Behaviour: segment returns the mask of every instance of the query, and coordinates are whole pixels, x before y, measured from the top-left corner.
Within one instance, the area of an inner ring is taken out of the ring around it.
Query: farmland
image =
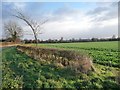
[[[112,41],[114,42],[95,42],[79,43],[67,43],[51,44],[41,44],[38,46],[42,47],[51,48],[66,49],[78,51],[88,54],[93,58],[93,62],[96,63],[103,65],[116,67],[120,67],[119,57],[118,52],[119,52],[118,49],[118,42],[116,41]]]
[[[74,89],[83,88],[120,88],[118,82],[117,83],[117,78],[119,74],[120,68],[119,70],[118,56],[118,51],[117,42],[95,42],[91,43],[69,43],[49,44],[39,44],[39,47],[48,48],[66,49],[73,50],[80,52],[87,53],[91,56],[93,57],[94,64],[96,71],[97,72],[92,72],[87,74],[81,73],[76,73],[68,68],[63,68],[59,67],[56,65],[55,64],[43,61],[39,61],[31,58],[24,53],[20,52],[15,48],[17,47],[9,47],[3,48],[3,52],[1,53],[0,54],[2,54],[2,68],[3,78],[2,87],[5,88],[76,88]],[[109,60],[111,60],[111,64],[108,63],[109,58],[113,58]],[[34,47],[34,43],[29,45],[33,45]],[[95,60],[98,58],[100,60]]]

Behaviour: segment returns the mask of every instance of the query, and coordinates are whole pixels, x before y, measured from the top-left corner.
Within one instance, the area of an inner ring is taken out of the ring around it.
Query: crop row
[[[118,52],[120,50],[118,49],[112,49],[102,48],[90,47],[85,48],[85,47],[72,46],[68,46],[58,45],[50,45],[50,47],[54,47],[58,48],[56,47],[61,48],[66,48],[70,49],[68,48],[73,49],[79,49],[90,50],[101,51],[105,51],[114,52]],[[49,45],[48,46],[49,48]]]
[[[78,46],[74,46],[74,47],[71,45],[66,45],[64,46],[60,44],[61,45],[57,44],[58,45],[54,44],[53,45],[49,44],[51,45],[47,44],[49,45],[44,45],[44,47],[51,48],[57,48],[62,49],[63,48],[69,50],[81,51],[80,52],[82,51],[89,54],[89,55],[93,57],[93,62],[96,63],[108,66],[116,67],[120,67],[119,56],[119,51],[116,49],[114,49],[110,48],[112,49],[102,48],[95,48],[97,47],[90,48],[89,46],[86,48],[82,47],[82,48]]]

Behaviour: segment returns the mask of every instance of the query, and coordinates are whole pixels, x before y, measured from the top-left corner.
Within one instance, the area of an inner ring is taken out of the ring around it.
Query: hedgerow
[[[56,64],[58,63],[65,67],[69,67],[74,70],[78,72],[88,73],[89,71],[94,70],[93,67],[92,63],[92,59],[86,55],[78,53],[78,52],[67,50],[54,49],[46,48],[42,48],[26,46],[17,46],[17,49],[20,51],[25,53],[29,56],[37,60],[44,60],[49,61]]]

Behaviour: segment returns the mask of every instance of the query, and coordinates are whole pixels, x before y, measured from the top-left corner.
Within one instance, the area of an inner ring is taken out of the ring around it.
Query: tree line
[[[67,40],[63,40],[59,39],[61,40],[55,39],[41,40],[38,39],[38,43],[66,43],[79,42],[93,42],[106,41],[116,41],[120,40],[120,38],[104,38],[98,39],[98,38],[84,39],[73,39],[75,38]],[[37,43],[35,42],[37,41],[33,40],[24,39],[24,41],[23,39],[24,43]]]
[[[75,39],[73,38],[68,40],[60,39],[53,39],[43,40],[39,40],[38,38],[37,43],[66,43],[79,42],[94,42],[107,41],[119,41],[120,39],[120,37],[115,38],[111,37],[113,38],[99,38],[101,39],[97,38],[85,39]],[[36,43],[36,40],[28,39],[23,39],[25,40],[21,40],[19,41],[27,44],[28,43]],[[0,42],[12,42],[12,38],[8,38],[6,39],[1,39]]]

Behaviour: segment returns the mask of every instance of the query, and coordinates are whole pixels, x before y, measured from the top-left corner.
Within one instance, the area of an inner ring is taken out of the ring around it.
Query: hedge
[[[93,72],[94,68],[93,67],[92,60],[89,56],[78,53],[78,52],[67,50],[54,49],[46,48],[35,47],[29,46],[19,46],[21,45],[17,46],[17,49],[22,52],[23,52],[32,58],[33,58],[37,60],[42,60],[49,61],[53,63],[53,62],[57,64],[58,63],[64,66],[65,67],[69,67],[74,70],[78,72],[78,71],[81,72],[86,73],[92,70]]]

